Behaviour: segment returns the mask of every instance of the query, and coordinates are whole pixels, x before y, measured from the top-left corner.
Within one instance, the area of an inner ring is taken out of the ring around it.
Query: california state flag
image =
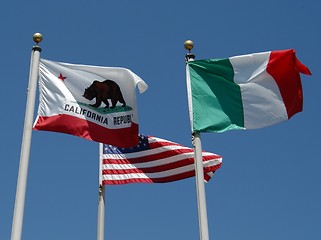
[[[111,67],[103,67],[84,65],[80,65],[57,62],[41,59],[39,67],[39,78],[40,100],[37,117],[34,126],[34,130],[40,130],[58,132],[70,134],[91,140],[120,147],[130,147],[138,144],[138,134],[139,130],[137,111],[135,89],[137,85],[141,94],[147,89],[147,85],[141,78],[131,71],[125,68]]]

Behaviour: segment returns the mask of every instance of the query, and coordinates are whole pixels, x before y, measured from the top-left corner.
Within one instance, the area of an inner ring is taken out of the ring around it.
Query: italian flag
[[[266,127],[289,119],[298,112],[302,111],[303,102],[302,87],[300,73],[311,75],[311,71],[298,60],[293,49],[288,50],[273,51],[237,56],[226,59],[213,59],[207,60],[189,61],[187,65],[187,81],[189,108],[192,131],[207,132],[222,132],[234,129],[254,129]]]

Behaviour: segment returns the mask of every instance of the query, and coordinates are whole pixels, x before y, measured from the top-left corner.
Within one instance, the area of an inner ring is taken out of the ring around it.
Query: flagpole
[[[202,158],[202,149],[200,136],[200,132],[192,132],[192,142],[194,149],[194,161],[195,167],[196,185],[198,205],[199,226],[200,236],[200,240],[209,240],[208,225],[207,217],[206,200],[204,180],[204,174]],[[189,51],[186,55],[186,61],[194,61],[195,55],[192,54],[191,51],[194,45],[190,39],[184,42],[184,47]],[[188,65],[187,68],[187,72],[186,77],[189,79]],[[192,109],[189,109],[191,114]],[[190,95],[190,89],[188,89],[189,93]],[[190,88],[190,86],[187,87]]]
[[[18,176],[15,202],[11,236],[11,240],[20,240],[22,233],[23,218],[24,212],[25,199],[27,180],[29,160],[30,150],[34,112],[36,94],[37,82],[39,68],[39,64],[41,48],[37,45],[42,41],[42,36],[40,33],[36,33],[33,35],[33,39],[36,44],[32,50],[30,67],[28,88],[27,97],[26,109],[24,122],[24,126],[21,149],[19,171]]]
[[[192,141],[194,148],[195,172],[196,176],[196,185],[197,189],[198,205],[199,220],[200,236],[200,240],[209,240],[208,225],[207,217],[206,198],[204,180],[204,174],[202,160],[202,149],[201,144],[200,133],[198,132],[194,132],[193,135],[193,139]]]
[[[102,143],[99,143],[99,180],[98,199],[98,215],[97,234],[97,240],[104,240],[104,223],[105,205],[105,187],[102,183],[102,167],[101,169],[102,163],[103,145]]]

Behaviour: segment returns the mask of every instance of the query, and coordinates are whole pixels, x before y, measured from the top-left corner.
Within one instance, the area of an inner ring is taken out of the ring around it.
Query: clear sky
[[[197,59],[222,58],[249,53],[294,48],[300,61],[309,67],[313,76],[302,75],[304,95],[304,111],[296,115],[289,121],[263,129],[247,131],[232,131],[220,134],[209,133],[201,135],[203,149],[223,156],[223,165],[206,186],[207,208],[210,240],[227,240],[244,239],[249,240],[320,239],[321,235],[321,107],[320,57],[321,49],[320,14],[321,4],[318,0],[222,1],[205,0],[201,1],[149,1],[145,0],[129,1],[61,1],[19,1],[13,0],[0,2],[1,50],[1,132],[2,136],[0,168],[0,239],[10,239],[24,119],[31,49],[34,44],[32,37],[35,32],[40,32],[44,35],[41,57],[55,61],[106,66],[119,66],[129,68],[141,77],[150,86],[146,92],[137,96],[138,112],[141,133],[171,140],[191,147],[191,134],[189,122],[185,76],[185,51],[183,44],[186,39],[192,39],[195,44],[193,51]],[[64,134],[34,131],[32,139],[22,239],[43,240],[81,240],[96,239],[97,227],[98,180],[98,143]],[[167,184],[134,184],[106,187],[105,239],[119,240],[130,239],[151,240],[176,239],[195,240],[199,237],[195,178]]]

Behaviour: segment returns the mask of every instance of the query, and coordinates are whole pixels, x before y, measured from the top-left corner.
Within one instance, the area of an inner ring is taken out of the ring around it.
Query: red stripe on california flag
[[[310,73],[309,69],[299,62],[295,54],[295,52],[292,48],[291,50],[271,51],[269,62],[266,69],[269,74],[273,77],[277,84],[280,90],[281,95],[287,111],[288,119],[289,119],[296,113],[302,111],[303,107],[303,96],[301,80],[300,76],[300,72],[307,74]]]
[[[91,122],[75,117],[67,115],[62,114],[49,117],[39,116],[38,120],[33,129],[36,130],[51,131],[69,134],[84,138],[86,139],[109,144],[120,147],[128,148],[134,146],[138,144],[138,139],[137,135],[138,129],[138,124],[132,123],[131,127],[127,128],[117,129],[108,129]]]

